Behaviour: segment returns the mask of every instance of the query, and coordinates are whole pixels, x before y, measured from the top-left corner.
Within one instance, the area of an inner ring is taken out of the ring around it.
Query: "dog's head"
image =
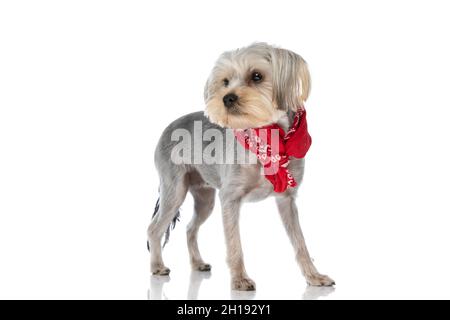
[[[264,43],[257,43],[246,47],[223,53],[216,63],[206,84],[204,94],[206,106],[206,114],[212,122],[224,127],[238,129],[256,128],[276,122],[290,110],[296,110],[301,107],[308,97],[310,88],[310,76],[307,65],[302,57],[291,51],[274,47]]]

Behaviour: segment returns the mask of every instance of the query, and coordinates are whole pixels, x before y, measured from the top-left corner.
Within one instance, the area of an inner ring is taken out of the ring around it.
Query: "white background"
[[[0,6],[0,298],[185,298],[189,296],[203,298],[333,299],[360,298],[450,298],[449,218],[450,59],[448,1],[122,1],[1,1]],[[230,293],[219,206],[200,232],[200,247],[205,260],[213,265],[212,273],[196,294],[199,274],[190,274],[184,229],[192,214],[192,201],[189,196],[183,207],[181,221],[164,252],[166,263],[173,271],[169,283],[150,276],[145,234],[157,196],[158,180],[153,163],[153,151],[163,127],[181,115],[203,109],[203,85],[219,53],[254,42],[265,41],[299,52],[309,63],[313,81],[312,93],[307,105],[313,145],[307,157],[307,170],[298,201],[306,240],[319,270],[337,280],[336,289],[307,289],[272,200],[244,206],[241,227],[248,274],[258,283],[256,295]]]

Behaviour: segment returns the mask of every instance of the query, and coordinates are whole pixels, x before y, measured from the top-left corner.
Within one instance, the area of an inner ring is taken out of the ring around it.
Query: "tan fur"
[[[206,107],[205,114],[209,117],[210,121],[224,127],[239,129],[259,127],[279,121],[287,109],[295,110],[307,100],[310,89],[310,76],[306,62],[298,55],[288,50],[277,48],[262,43],[258,43],[248,47],[225,53],[218,60],[205,86],[205,99]],[[239,98],[236,108],[230,109],[224,108],[223,97],[230,93],[236,94]],[[263,79],[261,83],[255,84],[249,81],[249,77],[255,70],[263,74]],[[224,86],[223,79],[229,80],[229,86]]]

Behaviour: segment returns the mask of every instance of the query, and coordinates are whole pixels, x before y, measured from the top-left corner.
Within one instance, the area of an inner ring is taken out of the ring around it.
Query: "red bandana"
[[[297,183],[289,171],[287,167],[289,163],[289,157],[304,158],[310,147],[312,141],[307,129],[306,115],[306,111],[299,108],[295,115],[293,122],[287,133],[277,124],[273,124],[259,128],[242,130],[234,130],[235,138],[247,149],[254,153],[264,168],[264,176],[271,182],[274,187],[274,191],[278,193],[284,192],[289,187],[295,187]]]

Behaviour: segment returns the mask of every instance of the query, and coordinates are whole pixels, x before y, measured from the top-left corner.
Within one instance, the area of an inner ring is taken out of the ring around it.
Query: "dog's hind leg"
[[[320,274],[315,267],[309,254],[306,245],[300,226],[297,207],[295,203],[295,198],[292,196],[281,196],[276,198],[276,201],[282,221],[295,251],[297,261],[309,285],[318,286],[330,286],[336,283],[328,276]]]
[[[190,258],[191,265],[194,270],[203,271],[208,271],[212,268],[210,265],[204,262],[199,251],[197,237],[199,228],[211,214],[214,208],[215,196],[215,189],[213,188],[197,186],[194,185],[189,189],[194,199],[194,214],[192,219],[187,228],[187,242]]]
[[[161,179],[160,192],[160,200],[159,207],[148,229],[148,238],[151,256],[151,272],[156,275],[167,275],[170,273],[170,269],[166,267],[163,262],[162,255],[161,239],[173,220],[176,216],[180,207],[184,201],[187,191],[187,180],[185,175],[175,177],[171,177],[174,179]]]

